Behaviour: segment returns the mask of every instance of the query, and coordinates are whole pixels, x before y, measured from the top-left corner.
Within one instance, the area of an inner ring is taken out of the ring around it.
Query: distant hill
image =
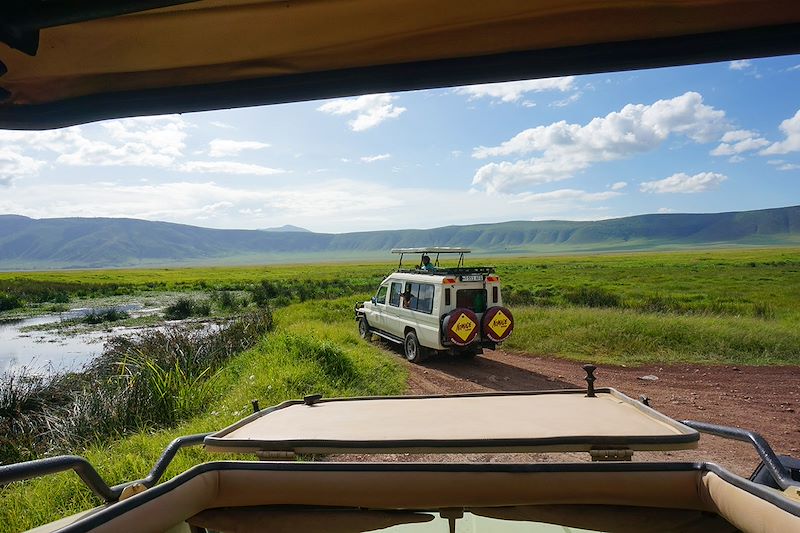
[[[393,247],[431,246],[465,246],[478,252],[497,254],[530,253],[555,253],[645,249],[710,245],[763,245],[800,244],[800,206],[764,210],[707,214],[653,214],[598,221],[524,221],[445,227],[422,230],[396,230],[327,234],[281,228],[270,230],[218,230],[171,223],[115,218],[81,218],[35,219],[14,215],[0,215],[0,269],[92,268],[186,264],[215,264],[333,260],[349,258],[389,258],[386,252]]]
[[[310,230],[300,227],[288,224],[278,227],[266,228],[259,230],[261,231],[284,232],[310,232]]]

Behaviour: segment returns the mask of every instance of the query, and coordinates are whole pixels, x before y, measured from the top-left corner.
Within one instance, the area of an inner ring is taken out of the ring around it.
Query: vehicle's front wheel
[[[405,337],[404,346],[406,359],[410,362],[415,363],[421,363],[425,358],[423,349],[418,340],[416,333],[413,331],[409,331]]]
[[[371,341],[372,337],[372,333],[371,333],[369,325],[365,317],[361,316],[358,322],[358,328],[360,337],[365,340]]]

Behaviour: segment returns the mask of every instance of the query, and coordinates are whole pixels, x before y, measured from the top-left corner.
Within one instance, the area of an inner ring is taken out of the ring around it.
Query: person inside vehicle
[[[434,271],[435,269],[434,265],[430,262],[430,257],[426,255],[423,255],[421,259],[422,262],[419,268],[422,270],[430,271]]]
[[[406,285],[405,291],[401,295],[402,304],[403,308],[410,308],[412,295],[411,292],[411,285],[410,283]]]

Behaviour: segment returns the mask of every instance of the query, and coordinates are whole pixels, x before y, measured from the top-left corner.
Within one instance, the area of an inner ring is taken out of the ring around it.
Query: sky
[[[518,220],[594,220],[650,213],[739,211],[800,204],[800,55],[773,58],[387,94],[209,112],[113,120],[42,132],[0,131],[0,214],[17,214],[37,218],[68,217],[124,217],[173,222],[216,228],[260,229],[291,224],[321,233],[433,227]]]

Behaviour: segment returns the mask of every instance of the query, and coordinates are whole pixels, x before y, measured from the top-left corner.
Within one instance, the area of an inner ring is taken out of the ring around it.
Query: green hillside
[[[465,246],[480,252],[497,254],[530,252],[545,253],[592,252],[714,245],[775,245],[800,243],[800,206],[764,210],[708,214],[656,214],[587,222],[555,221],[520,221],[434,228],[327,234],[298,231],[220,230],[177,224],[130,219],[90,218],[34,219],[13,215],[0,215],[0,269],[86,268],[158,265],[314,261],[375,257],[394,247],[429,246]]]

